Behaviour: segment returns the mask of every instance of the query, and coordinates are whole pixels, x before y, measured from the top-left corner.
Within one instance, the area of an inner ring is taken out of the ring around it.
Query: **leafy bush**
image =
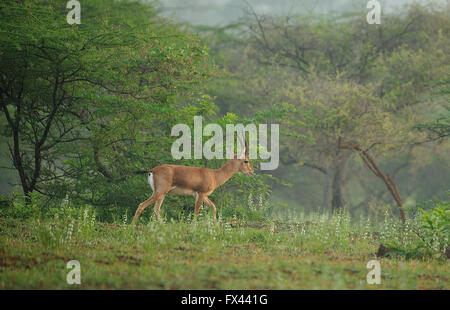
[[[42,195],[34,191],[29,198],[19,193],[13,193],[12,197],[4,196],[0,196],[0,216],[5,217],[24,220],[30,217],[34,216],[39,213],[39,209],[44,205]]]
[[[393,224],[389,223],[390,228],[387,229],[388,234],[380,247],[379,256],[390,256],[394,255],[403,257],[407,259],[419,259],[435,257],[438,258],[445,258],[447,254],[449,246],[450,224],[450,205],[449,201],[441,201],[436,203],[434,208],[426,210],[420,209],[420,213],[411,219],[403,226],[395,229],[395,225],[399,226],[399,224]],[[394,236],[400,232],[401,236]]]
[[[434,209],[427,211],[422,209],[422,214],[420,217],[420,229],[417,233],[418,237],[422,240],[423,244],[433,253],[440,255],[444,255],[449,246],[450,224],[450,202],[448,201],[437,205]]]

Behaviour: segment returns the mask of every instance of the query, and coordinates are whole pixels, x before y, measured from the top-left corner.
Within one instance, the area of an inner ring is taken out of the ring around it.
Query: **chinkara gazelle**
[[[148,170],[148,182],[154,193],[150,198],[139,204],[134,217],[131,223],[135,224],[142,213],[147,207],[154,203],[154,214],[156,219],[160,221],[160,209],[164,199],[167,194],[182,195],[191,195],[195,197],[195,218],[199,213],[202,202],[207,203],[211,208],[215,222],[217,223],[216,214],[216,207],[212,201],[208,198],[217,188],[229,180],[235,174],[239,172],[249,175],[254,174],[254,170],[250,164],[249,159],[248,144],[244,138],[245,147],[240,154],[234,154],[234,158],[230,159],[219,169],[214,169],[168,164],[161,165]]]

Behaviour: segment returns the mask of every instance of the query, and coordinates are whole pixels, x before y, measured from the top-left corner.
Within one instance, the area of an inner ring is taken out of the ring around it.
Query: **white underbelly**
[[[190,189],[181,188],[177,187],[172,187],[169,193],[171,194],[180,195],[193,195],[194,193],[194,191]]]

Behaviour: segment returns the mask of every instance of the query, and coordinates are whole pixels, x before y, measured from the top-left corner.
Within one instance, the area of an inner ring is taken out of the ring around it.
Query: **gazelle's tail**
[[[152,174],[151,170],[149,170],[148,175],[148,182],[150,186],[151,187],[153,192],[154,192],[154,187],[153,176],[153,172]]]

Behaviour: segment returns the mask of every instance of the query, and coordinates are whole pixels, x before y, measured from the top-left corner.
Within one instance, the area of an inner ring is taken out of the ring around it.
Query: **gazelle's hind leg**
[[[144,210],[144,209],[150,205],[155,202],[155,198],[153,194],[150,198],[143,202],[139,204],[139,205],[136,211],[132,221],[132,224],[135,224],[140,216]]]
[[[146,208],[153,203],[161,199],[161,196],[164,197],[163,195],[154,193],[153,194],[150,198],[143,202],[139,204],[134,217],[132,221],[132,224],[135,224],[142,213],[145,209]]]
[[[140,204],[137,209],[134,217],[131,224],[135,224],[140,216],[144,210],[146,208],[153,203],[155,203],[154,211],[156,219],[160,220],[159,219],[159,211],[162,203],[165,196],[170,190],[170,182],[163,176],[158,176],[151,172],[148,175],[148,182],[153,192],[152,196],[148,199]]]
[[[160,199],[155,202],[154,211],[155,216],[156,220],[160,221],[160,209],[165,197],[166,196],[162,196]]]

